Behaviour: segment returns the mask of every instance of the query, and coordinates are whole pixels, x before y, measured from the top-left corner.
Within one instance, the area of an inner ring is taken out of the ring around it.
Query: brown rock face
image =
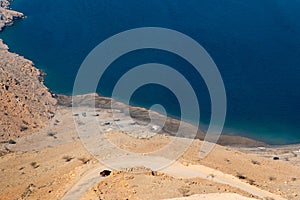
[[[7,50],[7,46],[2,43],[0,39],[0,120],[0,140],[6,140],[11,137],[16,137],[36,129],[43,126],[49,118],[50,119],[53,115],[56,101],[48,90],[44,85],[42,81],[42,75],[40,71],[34,67],[32,62],[19,55],[12,53]]]
[[[0,142],[6,141],[10,138],[18,137],[44,126],[46,124],[47,120],[53,117],[55,108],[56,101],[43,83],[43,78],[41,72],[33,66],[33,63],[25,58],[14,53],[9,52],[7,45],[4,44],[0,38],[0,120]],[[23,17],[23,14],[9,9],[9,0],[0,0],[0,32],[4,26],[11,25],[14,19]]]

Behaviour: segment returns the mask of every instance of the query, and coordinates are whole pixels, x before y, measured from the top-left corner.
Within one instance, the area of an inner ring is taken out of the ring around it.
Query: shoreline
[[[232,135],[228,135],[222,134],[219,139],[217,144],[238,149],[248,148],[256,150],[264,149],[293,149],[300,150],[300,143],[293,144],[275,145],[269,144],[256,140],[247,137]],[[89,98],[95,96],[95,108],[109,109],[111,105],[111,101],[116,102],[121,110],[127,106],[127,105],[121,102],[118,102],[113,99],[109,97],[100,96],[96,93],[92,94],[86,94],[80,95],[80,104],[82,105],[89,106],[90,101]],[[133,118],[143,122],[148,122],[148,112],[151,112],[151,115],[154,116],[163,118],[162,114],[154,111],[151,111],[145,108],[136,106],[128,106],[134,111],[131,114]],[[58,94],[56,94],[57,104],[60,106],[68,107],[72,107],[72,100],[73,96]],[[167,117],[166,126],[166,133],[171,133],[167,130],[174,130],[174,123],[179,123],[180,120],[171,117]],[[204,134],[200,129],[198,133],[194,139],[199,139],[203,141]],[[189,126],[194,127],[194,125],[188,122],[181,121]],[[173,122],[168,124],[168,120]]]
[[[225,146],[239,147],[255,147],[253,148],[264,146],[262,147],[279,148],[292,148],[300,146],[300,144],[292,144],[274,145],[268,144],[264,142],[257,140],[252,139],[247,137],[235,135],[230,135],[222,134],[219,140],[218,144]],[[10,10],[9,6],[11,1],[7,0],[2,0],[1,2],[0,0],[0,5],[1,9],[2,13],[0,11],[0,14],[5,15],[4,19],[5,19],[4,23],[0,23],[0,31],[2,30],[3,32],[4,27],[12,25],[14,20],[17,19],[24,18],[24,14],[16,11]],[[0,46],[2,46],[1,48],[9,52],[9,47],[2,42],[4,41],[0,37],[0,42],[4,44]],[[71,98],[71,96],[57,94],[51,96],[61,96],[59,97],[65,96],[66,98],[65,99]],[[196,138],[201,140],[202,138],[203,140],[203,132],[201,132]],[[132,106],[130,107],[137,108],[137,110],[146,110],[145,108]],[[176,118],[169,118],[173,120],[178,121]],[[70,104],[70,102],[66,102],[62,104]],[[100,97],[99,95],[99,98],[107,98],[105,97]],[[47,88],[50,93],[51,93],[49,88]],[[61,100],[56,99],[56,100],[60,101]],[[3,10],[5,10],[5,12],[2,11]],[[87,96],[90,94],[86,94]],[[39,69],[36,70],[40,71]]]

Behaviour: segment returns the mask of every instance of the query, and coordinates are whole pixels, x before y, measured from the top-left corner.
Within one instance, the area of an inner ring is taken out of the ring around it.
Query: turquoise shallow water
[[[170,28],[188,35],[200,43],[209,53],[217,65],[223,78],[226,89],[228,101],[228,110],[226,124],[224,133],[229,134],[246,136],[272,144],[287,144],[300,142],[300,119],[299,115],[300,107],[300,21],[300,2],[296,0],[285,1],[273,0],[238,1],[232,0],[223,1],[213,0],[192,0],[185,2],[177,0],[153,1],[81,0],[64,1],[52,0],[15,0],[12,5],[14,9],[24,12],[27,18],[17,21],[13,27],[6,28],[0,35],[9,46],[11,50],[33,60],[36,66],[47,72],[46,85],[53,91],[57,93],[71,94],[74,80],[78,69],[85,56],[100,42],[117,33],[132,28],[151,26]],[[195,75],[189,63],[179,57],[164,51],[152,50],[140,50],[128,54],[121,57],[112,64],[103,79],[107,84],[103,87],[98,88],[98,93],[110,97],[113,86],[120,76],[134,66],[150,62],[156,62],[170,65],[185,75],[194,87],[200,101],[201,111],[201,123],[208,124],[210,115],[210,102],[207,90],[200,76]],[[155,103],[160,103],[166,106],[169,115],[179,116],[178,103],[173,95],[165,88],[154,85],[148,85],[138,90],[132,98],[131,104],[148,107]]]

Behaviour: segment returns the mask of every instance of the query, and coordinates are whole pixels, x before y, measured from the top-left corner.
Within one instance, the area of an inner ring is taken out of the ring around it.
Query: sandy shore
[[[77,98],[79,105],[88,106],[92,104],[91,98],[94,98],[91,96],[95,96],[95,108],[110,109],[111,107],[113,101],[115,106],[121,110],[125,110],[127,107],[126,105],[120,102],[116,102],[110,98],[100,96],[97,94],[91,94],[87,95],[83,95]],[[226,146],[245,147],[251,147],[270,146],[265,143],[241,136],[237,136],[221,135],[218,141],[218,144]],[[184,123],[185,128],[187,133],[184,137],[191,138],[195,138],[203,140],[206,134],[199,129],[196,136],[187,134],[196,128],[194,126],[188,123],[183,122],[173,118],[167,117],[166,122],[162,128],[162,133],[173,136],[176,132],[180,123]],[[153,112],[143,108],[139,107],[130,106],[130,116],[141,123],[146,123],[150,122],[149,113],[155,118],[164,120],[165,116],[160,115],[159,113]],[[72,105],[72,97],[64,95],[56,95],[56,98],[59,105],[71,107]]]

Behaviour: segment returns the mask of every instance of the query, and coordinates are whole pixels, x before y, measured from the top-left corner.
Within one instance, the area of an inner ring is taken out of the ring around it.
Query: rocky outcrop
[[[9,9],[9,6],[10,4],[8,0],[0,0],[0,31],[6,26],[12,25],[14,20],[18,18],[22,18],[24,17],[23,13],[22,13]]]
[[[49,119],[54,115],[56,101],[52,96],[48,89],[43,85],[43,75],[41,71],[34,67],[32,62],[17,54],[9,52],[8,46],[4,44],[0,38],[0,120],[0,142],[6,141],[10,138],[18,137],[44,126]],[[8,1],[0,0],[0,4],[2,7],[0,11],[0,26],[10,24],[15,17],[21,17],[24,15],[14,11],[8,10]]]

